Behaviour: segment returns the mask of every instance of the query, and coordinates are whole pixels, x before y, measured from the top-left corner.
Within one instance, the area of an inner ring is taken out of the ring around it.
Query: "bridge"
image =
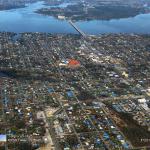
[[[86,37],[86,34],[79,29],[71,20],[67,21],[74,27],[77,32],[79,32],[79,34],[80,34],[84,37]]]

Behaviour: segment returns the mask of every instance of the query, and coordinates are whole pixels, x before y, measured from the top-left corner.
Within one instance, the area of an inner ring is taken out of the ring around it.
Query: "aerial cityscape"
[[[41,1],[37,0],[0,0],[0,150],[150,150],[150,27],[150,0],[79,0],[45,0]]]

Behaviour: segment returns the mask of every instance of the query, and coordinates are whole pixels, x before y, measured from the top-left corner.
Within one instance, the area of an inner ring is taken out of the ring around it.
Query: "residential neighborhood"
[[[106,34],[99,36],[88,36],[84,38],[79,35],[75,35],[69,34],[65,35],[59,34],[33,33],[26,33],[18,34],[10,32],[1,32],[0,35],[0,111],[0,135],[7,135],[7,141],[0,142],[0,149],[10,149],[21,150],[21,147],[26,147],[26,149],[71,150],[112,150],[141,149],[150,148],[150,59],[150,44],[149,46],[150,36],[133,34],[129,35],[123,34]]]

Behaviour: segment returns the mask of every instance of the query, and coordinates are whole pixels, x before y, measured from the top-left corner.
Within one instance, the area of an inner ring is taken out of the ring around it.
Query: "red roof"
[[[73,66],[80,65],[80,62],[76,60],[72,59],[70,59],[68,65]]]

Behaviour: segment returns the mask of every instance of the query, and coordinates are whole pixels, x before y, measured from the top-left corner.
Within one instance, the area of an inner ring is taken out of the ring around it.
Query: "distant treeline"
[[[38,10],[37,13],[48,15],[56,17],[59,15],[63,15],[66,17],[76,21],[81,20],[90,20],[97,19],[106,20],[115,19],[124,18],[133,17],[139,14],[144,13],[145,13],[145,9],[143,8],[134,7],[128,6],[98,6],[87,8],[86,8],[82,5],[76,4],[78,5],[70,5],[65,8],[46,8]]]

